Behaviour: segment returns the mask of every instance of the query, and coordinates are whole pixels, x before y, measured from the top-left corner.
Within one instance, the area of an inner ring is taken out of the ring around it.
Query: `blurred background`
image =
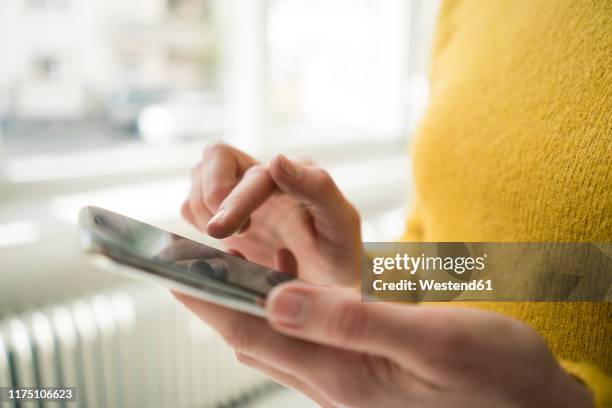
[[[77,211],[84,205],[98,205],[216,246],[180,219],[179,207],[188,190],[188,173],[209,140],[224,140],[263,160],[278,152],[309,157],[330,170],[331,174],[362,213],[364,240],[393,240],[401,234],[410,192],[410,169],[406,150],[411,131],[426,105],[428,96],[426,76],[428,53],[438,5],[435,0],[1,0],[0,5],[0,281],[0,385],[78,385],[80,406],[212,406],[229,403],[262,406],[310,403],[238,365],[219,339],[174,303],[162,289],[132,283],[93,268],[78,252]]]

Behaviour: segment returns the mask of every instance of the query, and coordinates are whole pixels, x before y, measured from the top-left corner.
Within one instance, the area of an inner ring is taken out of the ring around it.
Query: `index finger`
[[[230,146],[219,142],[208,144],[203,153],[201,164],[201,177],[200,179],[204,204],[212,212],[216,212],[221,203],[238,183],[244,173],[249,168],[257,163],[252,157]]]
[[[217,212],[209,222],[207,226],[207,232],[212,236],[218,238],[224,238],[239,230],[247,221],[252,213],[258,208],[271,196],[277,191],[277,187],[272,179],[267,166],[261,165],[257,165],[249,168],[241,180],[232,190],[222,202]]]

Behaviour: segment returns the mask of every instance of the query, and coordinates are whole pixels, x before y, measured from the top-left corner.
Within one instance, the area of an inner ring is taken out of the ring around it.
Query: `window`
[[[354,141],[362,138],[379,142],[382,138],[397,137],[403,131],[403,87],[406,76],[407,35],[410,21],[408,2],[400,0],[271,0],[268,8],[266,40],[267,50],[267,102],[270,124],[289,134],[293,131],[311,134],[310,141],[324,142],[332,139],[336,142]]]
[[[11,57],[0,68],[0,116],[2,124],[4,177],[6,182],[71,178],[77,175],[99,176],[158,172],[162,169],[185,169],[207,140],[224,139],[256,154],[284,150],[301,150],[319,146],[341,146],[360,144],[369,145],[364,154],[391,144],[396,151],[403,145],[417,107],[426,97],[423,62],[430,29],[436,2],[391,0],[152,0],[128,2],[110,1],[73,3],[61,16],[34,13],[8,14],[12,9],[0,1],[0,16],[5,15],[0,26],[0,51]],[[145,158],[163,154],[164,160],[126,160],[109,169],[108,161],[137,150]],[[27,0],[44,8],[68,3],[64,0]],[[90,158],[86,173],[73,169],[86,157]],[[64,166],[49,165],[59,160]],[[37,55],[41,46],[48,51]],[[31,41],[33,32],[38,41]]]

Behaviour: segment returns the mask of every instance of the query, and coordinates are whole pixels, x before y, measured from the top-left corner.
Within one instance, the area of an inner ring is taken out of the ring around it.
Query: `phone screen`
[[[271,289],[278,284],[293,279],[290,275],[282,273],[252,262],[119,214],[103,209],[89,206],[82,209],[79,218],[82,235],[81,242],[86,251],[104,256],[117,263],[123,264],[166,281],[170,280],[206,293],[243,302],[261,305]]]

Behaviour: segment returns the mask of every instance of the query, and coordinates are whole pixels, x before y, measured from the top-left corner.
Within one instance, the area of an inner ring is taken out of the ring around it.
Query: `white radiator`
[[[19,315],[8,316],[0,320],[0,387],[19,386],[77,386],[77,402],[65,405],[91,408],[100,407],[209,407],[233,404],[270,387],[270,383],[262,376],[237,362],[233,352],[220,338],[165,291],[149,287],[129,286],[123,289],[108,292]],[[46,405],[56,407],[62,405],[54,402]],[[0,406],[13,406],[1,402]],[[36,406],[28,402],[25,406]]]

